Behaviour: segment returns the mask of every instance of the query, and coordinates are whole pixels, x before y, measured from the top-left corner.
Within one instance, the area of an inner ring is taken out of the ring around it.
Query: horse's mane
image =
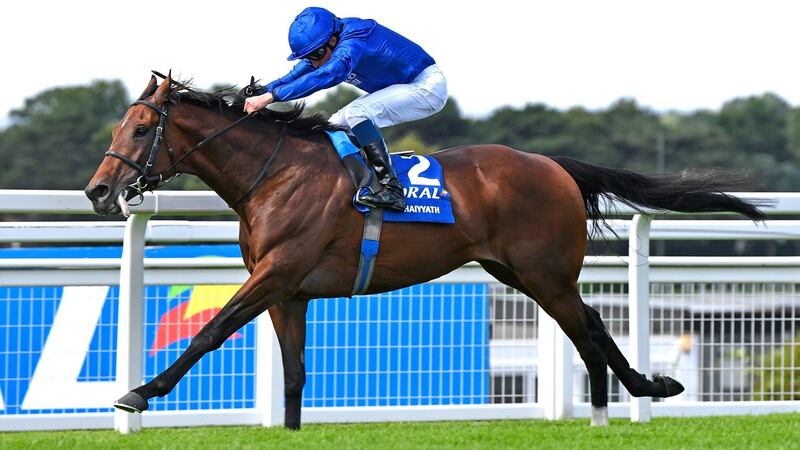
[[[221,114],[229,114],[239,118],[247,115],[243,110],[245,97],[236,92],[232,87],[213,92],[202,92],[192,88],[190,82],[176,82],[169,96],[170,102],[181,103],[187,103],[207,109],[217,110]],[[325,131],[341,130],[342,128],[332,124],[320,113],[304,115],[305,105],[302,101],[293,104],[289,110],[264,109],[253,117],[268,124],[278,122],[287,124],[287,129],[304,134],[310,134]]]

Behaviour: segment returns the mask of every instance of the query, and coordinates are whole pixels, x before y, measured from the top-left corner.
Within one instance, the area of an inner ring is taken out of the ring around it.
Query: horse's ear
[[[171,69],[167,76],[164,80],[158,87],[154,93],[153,102],[160,105],[167,101],[168,98],[171,91],[172,80],[171,77]]]
[[[154,94],[158,85],[157,78],[153,75],[151,75],[151,78],[147,86],[140,96],[138,100],[142,100]]]

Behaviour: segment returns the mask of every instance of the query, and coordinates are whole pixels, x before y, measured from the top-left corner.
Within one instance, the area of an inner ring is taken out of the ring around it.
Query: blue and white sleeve
[[[308,73],[314,70],[314,69],[310,62],[306,60],[301,60],[285,75],[267,84],[261,93],[268,92],[273,92],[279,86],[287,84]]]
[[[350,70],[348,65],[338,59],[333,59],[318,69],[303,76],[292,82],[278,86],[271,92],[276,101],[288,101],[305,97],[318,91],[324,89],[337,85],[346,80]]]
[[[363,52],[360,46],[347,43],[343,40],[335,49],[329,61],[317,69],[303,75],[291,82],[277,86],[271,91],[276,101],[287,101],[305,97],[317,91],[331,87],[344,82],[358,62]]]

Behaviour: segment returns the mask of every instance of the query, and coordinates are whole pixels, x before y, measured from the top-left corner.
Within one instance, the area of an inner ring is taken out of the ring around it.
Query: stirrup
[[[363,201],[363,197],[367,195],[374,195],[375,193],[370,186],[363,186],[359,189],[358,189],[353,199],[355,203],[361,204],[366,206],[373,207]]]
[[[386,208],[392,210],[401,212],[405,210],[405,199],[401,194],[394,199],[387,199],[381,198],[387,194],[391,195],[393,192],[396,196],[397,193],[385,187],[377,192],[372,192],[369,188],[359,190],[355,197],[354,201],[359,204],[372,208]],[[372,197],[371,199],[367,197]]]

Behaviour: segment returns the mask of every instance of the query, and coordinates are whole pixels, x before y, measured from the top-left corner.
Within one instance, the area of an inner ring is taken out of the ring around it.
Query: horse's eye
[[[137,127],[134,133],[135,138],[136,137],[140,137],[145,135],[148,131],[148,127],[144,126],[141,126]]]

